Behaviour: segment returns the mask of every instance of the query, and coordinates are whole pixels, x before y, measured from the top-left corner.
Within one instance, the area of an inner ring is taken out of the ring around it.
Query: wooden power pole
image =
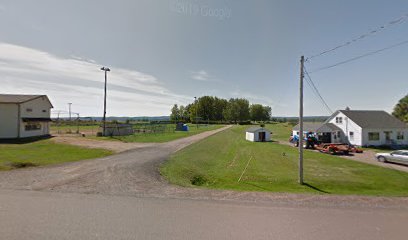
[[[304,69],[304,56],[301,56],[300,65],[300,73],[299,100],[299,151],[299,184],[303,185],[303,139],[304,141],[303,134],[303,89]]]

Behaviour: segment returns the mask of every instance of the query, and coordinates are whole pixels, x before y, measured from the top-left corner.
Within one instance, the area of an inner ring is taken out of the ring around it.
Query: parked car
[[[394,162],[396,163],[408,165],[408,150],[398,150],[388,153],[377,153],[376,156],[377,160],[381,162]]]

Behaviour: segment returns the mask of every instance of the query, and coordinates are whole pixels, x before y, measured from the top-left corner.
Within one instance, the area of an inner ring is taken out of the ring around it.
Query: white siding
[[[250,141],[254,141],[254,133],[248,132],[246,132],[246,140]]]
[[[24,103],[20,104],[21,112],[21,118],[50,118],[50,111],[52,106],[46,97],[40,97]],[[30,137],[48,135],[49,133],[49,122],[39,122],[41,125],[41,129],[37,130],[28,130],[30,131],[25,130],[26,123],[20,120],[20,137]]]
[[[386,139],[386,135],[385,132],[390,132],[390,139],[397,144],[406,145],[408,144],[408,129],[401,129],[403,128],[397,129],[389,129],[383,128],[385,129],[364,129],[363,132],[363,146],[371,146],[369,145],[376,146],[389,144]],[[368,136],[370,132],[378,132],[380,137],[378,141],[370,141]],[[404,134],[404,139],[402,140],[397,140],[397,132],[403,132]]]
[[[46,97],[40,97],[27,102],[21,104],[21,116],[22,118],[26,117],[33,118],[50,118],[50,110],[52,106],[50,104]],[[33,111],[28,111],[30,109]],[[45,111],[45,112],[42,111],[46,110]]]
[[[0,138],[17,138],[18,136],[18,105],[16,104],[0,104]]]
[[[350,144],[361,146],[363,145],[362,138],[363,135],[362,128],[359,126],[346,116],[342,113],[340,111],[337,115],[332,118],[329,122],[334,124],[342,130],[342,131],[340,139],[337,139],[337,142],[345,142],[349,141]],[[341,117],[342,119],[342,123],[336,123],[336,117]],[[350,132],[354,132],[354,137],[350,139]],[[333,135],[332,138],[333,140]]]
[[[259,133],[261,132],[265,132],[265,141],[270,141],[271,139],[271,135],[269,131],[261,130],[259,130],[253,133],[249,132],[246,132],[246,140],[255,142],[259,141]]]

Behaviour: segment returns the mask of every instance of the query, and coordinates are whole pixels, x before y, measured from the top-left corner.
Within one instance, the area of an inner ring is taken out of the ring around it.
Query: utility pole
[[[103,121],[103,131],[102,135],[105,136],[106,132],[106,106],[107,90],[107,72],[111,70],[110,69],[106,67],[102,67],[101,70],[105,72],[105,76],[104,91],[104,104]]]
[[[71,107],[72,103],[68,103],[69,107],[69,121],[71,121]]]
[[[198,105],[197,102],[197,97],[194,97],[195,101],[195,115],[196,129],[198,129],[198,126],[197,119],[198,121],[197,116]]]
[[[301,56],[300,65],[300,79],[299,94],[300,92],[299,99],[299,149],[299,184],[303,185],[304,184],[303,179],[303,132],[303,89],[304,69],[304,56]]]

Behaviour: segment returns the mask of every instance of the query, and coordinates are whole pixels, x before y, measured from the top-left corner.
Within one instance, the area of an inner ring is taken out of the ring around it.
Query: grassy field
[[[67,133],[68,131],[75,132],[77,131],[78,127],[74,125],[70,126],[68,125],[64,125],[58,126],[54,124],[52,124],[50,128],[51,132],[56,132],[60,131],[62,133]],[[99,132],[99,125],[80,125],[79,128],[79,132],[84,132],[84,131],[88,132],[93,131],[95,135],[98,130]]]
[[[109,137],[97,138],[100,139],[110,140],[114,139],[119,140],[125,142],[166,142],[193,135],[207,131],[212,130],[214,130],[223,127],[223,125],[218,125],[200,126],[197,129],[195,126],[191,125],[189,130],[188,132],[178,131],[170,131],[162,133],[137,133],[133,135],[127,136],[123,136]],[[172,126],[176,126],[173,123]]]
[[[259,191],[303,193],[338,194],[376,195],[393,196],[408,196],[408,174],[400,171],[383,168],[316,152],[305,151],[304,174],[306,184],[302,186],[297,183],[298,166],[297,161],[297,149],[293,147],[279,144],[275,142],[259,143],[253,143],[245,140],[245,126],[236,126],[190,146],[176,153],[161,168],[161,172],[170,182],[184,186],[192,186],[197,185],[208,188]],[[274,133],[275,138],[286,140],[290,133],[286,132],[287,126],[280,124],[266,126]],[[248,163],[248,166],[239,183],[238,180]]]
[[[50,139],[46,140],[40,140],[35,142],[20,144],[0,144],[0,170],[9,170],[14,168],[18,168],[30,166],[37,166],[68,162],[103,157],[112,154],[110,151],[101,149],[89,149],[70,145],[53,143]]]

